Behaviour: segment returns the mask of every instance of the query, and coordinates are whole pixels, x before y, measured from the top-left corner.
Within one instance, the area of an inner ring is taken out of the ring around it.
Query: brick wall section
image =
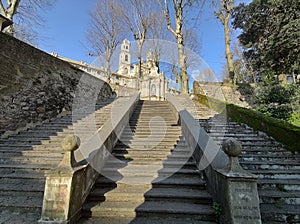
[[[97,94],[95,98],[97,102],[104,100],[112,96],[112,92],[110,86],[106,83],[74,67],[67,63],[14,38],[0,32],[0,135],[7,131],[14,131],[32,123],[42,122],[55,117],[63,111],[71,111],[74,97],[78,94],[78,85],[81,89],[85,89],[84,93],[86,98],[93,97]],[[81,97],[80,101],[84,102]]]

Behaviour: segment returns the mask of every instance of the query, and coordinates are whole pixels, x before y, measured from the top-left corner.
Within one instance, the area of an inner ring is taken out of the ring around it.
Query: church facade
[[[155,62],[154,53],[150,51],[147,55],[146,61],[142,62],[141,67],[141,76],[139,73],[138,64],[131,65],[130,41],[126,39],[122,42],[119,58],[119,67],[117,72],[113,73],[111,81],[115,86],[119,84],[119,91],[117,91],[117,95],[128,95],[125,90],[139,90],[141,93],[141,99],[148,100],[165,100],[165,94],[168,89],[168,81],[165,77],[163,72],[161,73],[158,72],[158,68]]]

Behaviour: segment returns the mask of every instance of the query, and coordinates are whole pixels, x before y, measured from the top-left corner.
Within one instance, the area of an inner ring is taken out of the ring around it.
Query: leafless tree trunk
[[[236,84],[236,79],[234,71],[233,60],[233,55],[231,51],[230,44],[231,46],[230,33],[230,20],[233,9],[234,4],[234,0],[220,0],[219,5],[219,7],[215,6],[218,5],[215,1],[214,6],[215,16],[220,20],[222,24],[224,29],[225,45],[225,51],[229,76],[233,83]],[[216,9],[219,8],[219,10]]]
[[[117,1],[104,0],[96,2],[93,10],[91,14],[91,25],[88,31],[87,38],[90,45],[96,55],[104,54],[106,62],[106,70],[108,81],[110,81],[111,75],[111,58],[116,48],[121,42],[124,36],[124,29],[121,22],[123,13],[123,10]]]
[[[55,0],[11,0],[3,1],[5,0],[0,0],[0,13],[15,23],[7,28],[6,27],[5,32],[20,39],[27,42],[32,43],[36,42],[37,36],[37,32],[35,31],[35,27],[43,23],[43,19],[40,14],[41,10],[46,8],[52,5]]]
[[[189,92],[188,82],[188,78],[186,60],[187,60],[186,55],[184,50],[185,44],[183,30],[184,16],[184,12],[187,8],[192,6],[198,0],[173,0],[171,4],[170,1],[164,0],[163,3],[159,0],[160,5],[164,5],[165,15],[168,30],[173,34],[176,39],[177,43],[178,53],[180,68],[180,77],[178,77],[180,83],[182,88],[182,81],[183,83],[183,88],[180,89],[185,93]],[[169,5],[170,3],[173,7],[174,16],[172,17],[169,9]],[[171,18],[174,18],[174,22],[173,20],[174,26],[172,23]]]
[[[148,36],[151,40],[151,44],[150,48],[154,53],[155,58],[155,62],[158,68],[159,68],[159,63],[161,55],[162,45],[161,39],[162,40],[169,40],[170,38],[170,33],[165,31],[167,30],[167,29],[165,21],[165,17],[162,11],[158,9],[158,11],[153,13],[151,16],[151,25],[149,28]]]
[[[152,20],[151,17],[153,14],[153,1],[135,0],[123,0],[122,2],[123,8],[127,9],[123,15],[125,22],[126,26],[128,27],[132,34],[134,39],[137,43],[138,47],[138,75],[139,79],[142,75],[141,73],[142,57],[142,51],[143,45],[147,36],[149,29]]]

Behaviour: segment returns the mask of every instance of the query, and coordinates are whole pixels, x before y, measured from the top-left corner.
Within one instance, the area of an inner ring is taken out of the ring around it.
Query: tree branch
[[[167,27],[170,32],[175,36],[176,36],[176,33],[174,29],[172,28],[171,23],[170,15],[168,5],[167,0],[163,1],[165,2],[165,15],[167,22]]]
[[[0,2],[0,6],[1,14],[4,14],[2,15],[6,16],[6,11],[2,2],[1,0]]]
[[[16,14],[17,9],[19,4],[21,0],[14,0],[10,3],[12,4],[8,7],[11,8],[12,12],[12,15]]]

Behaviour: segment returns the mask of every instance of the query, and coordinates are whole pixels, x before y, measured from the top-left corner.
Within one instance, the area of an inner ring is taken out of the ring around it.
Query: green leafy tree
[[[300,21],[299,12],[300,4],[299,0],[255,0],[248,5],[243,3],[236,7],[233,14],[233,27],[236,29],[241,29],[242,33],[238,37],[244,49],[244,55],[253,68],[255,70],[263,73],[269,70],[273,71],[277,74],[288,74],[298,69],[300,58],[300,52],[299,48],[300,40]]]

